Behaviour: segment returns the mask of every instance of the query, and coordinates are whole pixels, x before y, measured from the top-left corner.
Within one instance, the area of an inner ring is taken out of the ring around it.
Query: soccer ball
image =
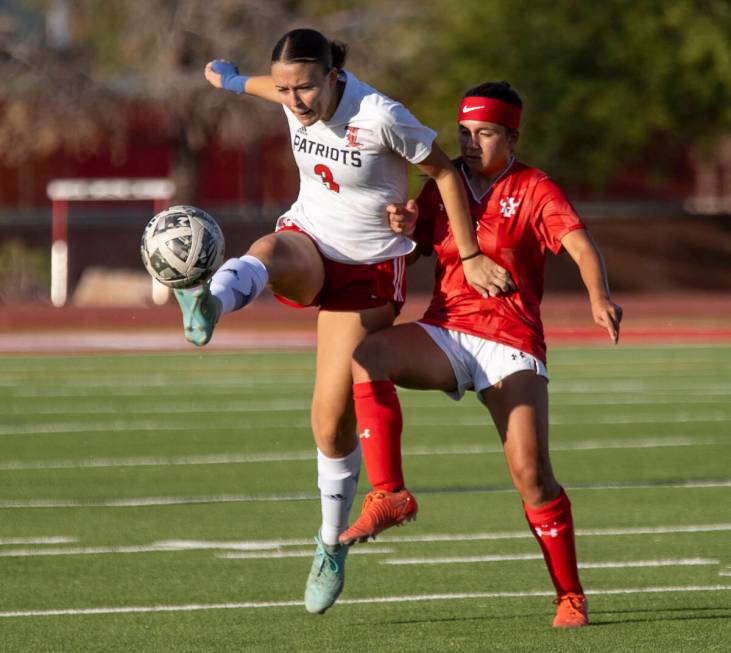
[[[216,221],[204,211],[195,207],[181,205],[167,208],[153,217],[144,230],[141,243],[141,255],[145,268],[159,282],[171,288],[187,288],[204,282],[223,263],[224,247],[224,236]]]

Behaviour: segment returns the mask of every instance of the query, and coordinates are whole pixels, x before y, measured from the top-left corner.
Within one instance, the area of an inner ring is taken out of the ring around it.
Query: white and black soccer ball
[[[223,263],[224,249],[224,236],[218,224],[208,213],[196,207],[180,205],[170,207],[155,215],[147,225],[143,233],[141,245],[141,256],[146,269],[159,282],[171,288],[187,288],[204,282]]]

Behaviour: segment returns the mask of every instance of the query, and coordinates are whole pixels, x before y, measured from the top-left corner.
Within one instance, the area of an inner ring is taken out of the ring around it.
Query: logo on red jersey
[[[507,218],[514,216],[521,201],[519,200],[516,201],[515,198],[511,196],[500,200],[500,205],[501,207],[500,214]]]
[[[347,126],[346,129],[347,147],[359,148],[363,147],[363,144],[357,141],[359,128],[355,127]]]

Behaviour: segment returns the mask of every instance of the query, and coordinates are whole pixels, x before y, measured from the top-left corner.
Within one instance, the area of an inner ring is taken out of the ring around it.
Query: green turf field
[[[406,476],[421,505],[419,521],[351,551],[346,587],[339,603],[324,616],[309,616],[300,604],[319,516],[308,412],[314,361],[311,352],[243,353],[190,352],[184,355],[16,356],[0,357],[0,652],[275,651],[465,651],[631,651],[731,651],[731,347],[625,347],[611,349],[553,349],[550,362],[553,463],[572,498],[583,581],[590,598],[591,627],[577,631],[552,630],[551,586],[536,544],[529,533],[486,412],[471,395],[458,404],[437,393],[402,392]]]

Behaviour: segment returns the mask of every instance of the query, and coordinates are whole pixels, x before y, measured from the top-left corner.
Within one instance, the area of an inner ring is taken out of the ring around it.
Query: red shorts
[[[274,295],[277,300],[286,305],[301,308],[316,306],[324,310],[339,311],[356,311],[381,306],[392,302],[398,315],[405,300],[406,287],[405,274],[405,257],[402,256],[375,264],[347,264],[334,261],[319,253],[324,266],[325,276],[322,288],[310,304],[303,305],[276,294]],[[289,221],[275,231],[296,231],[310,235]]]

